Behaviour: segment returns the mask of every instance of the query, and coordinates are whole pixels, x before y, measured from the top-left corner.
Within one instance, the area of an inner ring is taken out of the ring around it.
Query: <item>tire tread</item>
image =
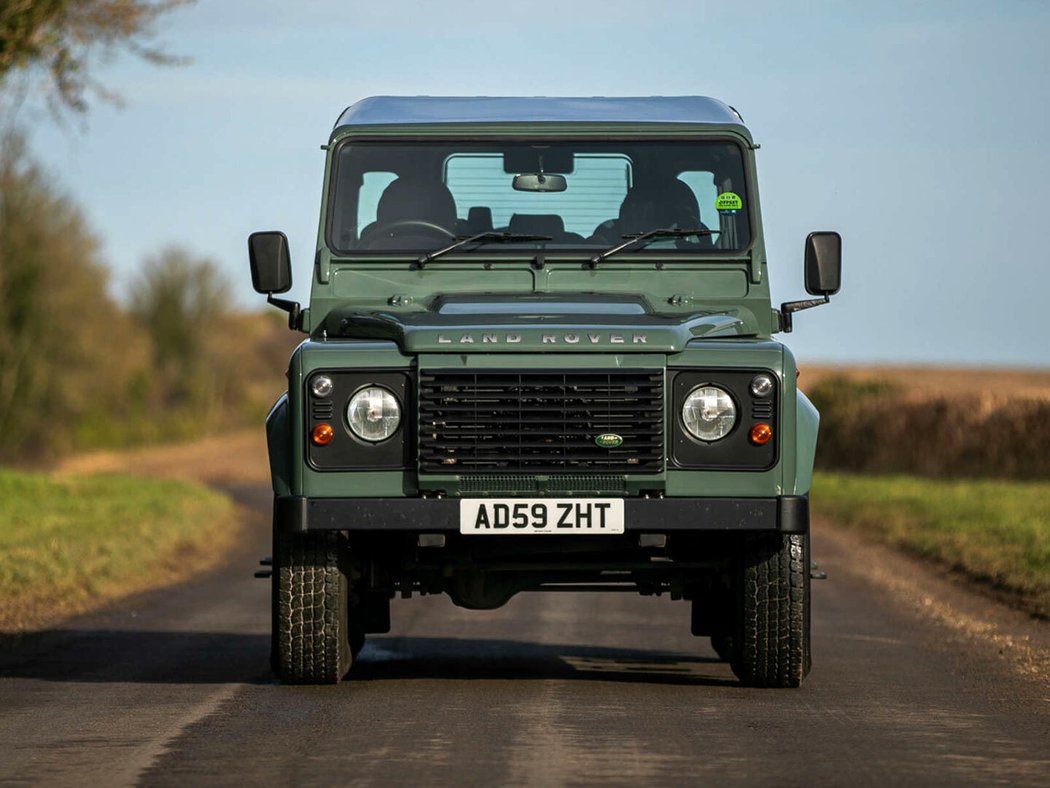
[[[747,685],[765,687],[799,687],[811,666],[810,643],[810,588],[808,535],[749,534],[744,537],[736,641],[738,645],[731,663],[734,673]]]
[[[347,578],[342,569],[343,537],[337,532],[276,535],[274,576],[276,604],[274,627],[276,670],[282,682],[294,684],[333,684],[339,681],[349,668],[351,659],[347,629]]]

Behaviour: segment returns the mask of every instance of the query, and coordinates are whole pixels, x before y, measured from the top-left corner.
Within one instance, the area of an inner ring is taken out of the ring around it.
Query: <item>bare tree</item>
[[[172,64],[181,60],[150,45],[153,24],[157,18],[175,8],[192,3],[196,0],[3,0],[0,4],[0,92],[10,94],[19,89],[28,90],[27,83],[16,84],[21,79],[43,76],[43,90],[54,115],[60,116],[66,111],[80,116],[87,110],[89,94],[110,101],[118,101],[118,97],[90,75],[94,64],[124,50],[157,64]]]

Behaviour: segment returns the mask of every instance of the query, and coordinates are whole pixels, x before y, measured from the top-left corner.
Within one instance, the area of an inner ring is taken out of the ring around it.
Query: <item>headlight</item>
[[[716,386],[705,385],[694,388],[685,399],[682,410],[682,419],[686,428],[694,437],[706,442],[716,441],[726,436],[733,428],[736,422],[736,406],[728,392]]]
[[[375,443],[388,439],[396,432],[401,420],[400,406],[395,396],[388,389],[378,386],[369,386],[357,392],[350,400],[347,407],[347,421],[353,433],[363,440]]]

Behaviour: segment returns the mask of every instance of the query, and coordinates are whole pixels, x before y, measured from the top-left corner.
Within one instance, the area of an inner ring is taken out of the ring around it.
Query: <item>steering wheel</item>
[[[368,233],[370,240],[404,228],[413,228],[423,231],[427,234],[440,236],[441,238],[455,240],[456,234],[437,224],[422,220],[406,219],[386,223],[375,227]],[[407,234],[398,232],[398,235]]]

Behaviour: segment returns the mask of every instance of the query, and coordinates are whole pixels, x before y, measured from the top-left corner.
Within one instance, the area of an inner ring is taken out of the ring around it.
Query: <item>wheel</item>
[[[810,561],[808,535],[747,534],[743,541],[737,598],[738,610],[731,662],[733,673],[746,685],[764,687],[799,687],[810,669]]]
[[[344,570],[345,539],[339,532],[325,532],[299,534],[275,533],[273,587],[275,607],[274,611],[272,655],[275,671],[282,682],[293,684],[333,684],[339,682],[349,668],[352,660],[349,638],[348,605],[348,579]]]

